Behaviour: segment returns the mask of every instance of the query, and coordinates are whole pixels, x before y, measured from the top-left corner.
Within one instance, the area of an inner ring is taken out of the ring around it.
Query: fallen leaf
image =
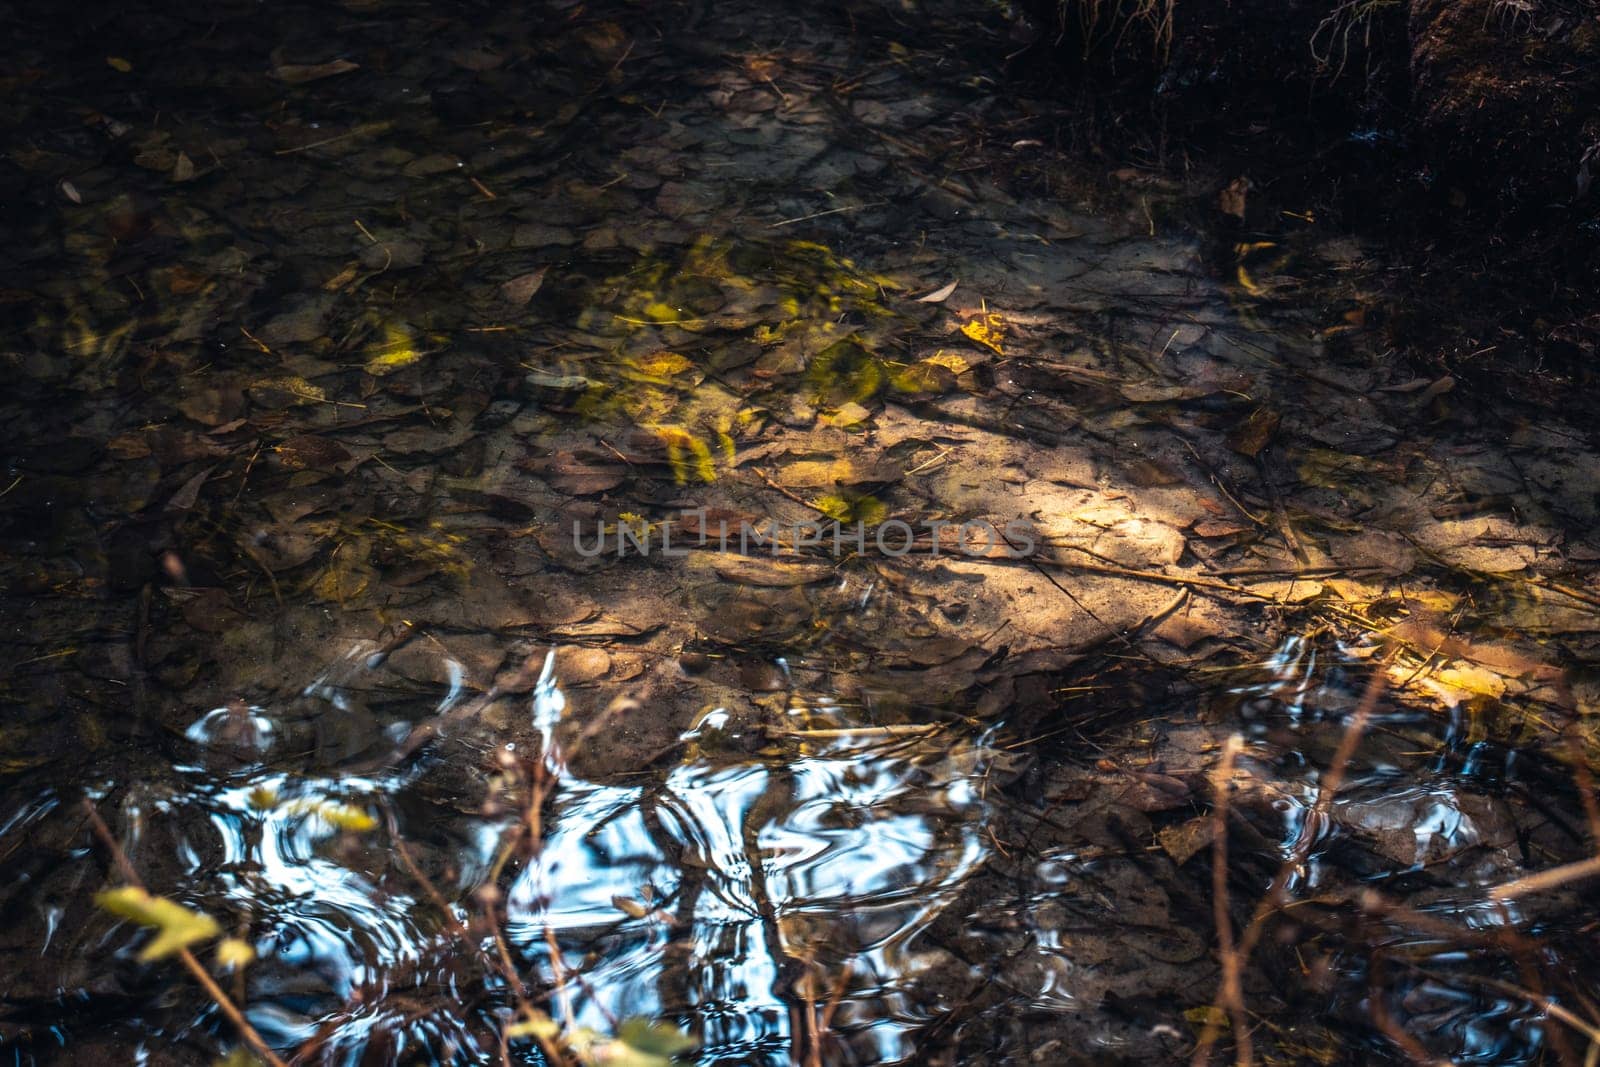
[[[339,59],[323,63],[306,65],[286,64],[277,66],[272,73],[279,79],[289,84],[302,84],[359,69],[359,64],[343,59]]]
[[[998,355],[1004,355],[1002,345],[1006,330],[1006,323],[1002,315],[991,312],[965,323],[960,329],[961,333],[975,342],[994,351]]]
[[[1246,176],[1237,177],[1219,192],[1218,207],[1222,213],[1243,220],[1246,213],[1247,196],[1252,187],[1252,183]]]
[[[500,289],[503,299],[514,306],[522,307],[539,291],[549,266],[544,266],[503,283]]]
[[[193,161],[184,153],[180,152],[174,164],[171,176],[172,181],[180,183],[190,181],[195,177],[196,171]]]
[[[1213,820],[1206,816],[1200,816],[1177,826],[1165,828],[1158,832],[1157,837],[1161,846],[1178,866],[1182,865],[1213,842],[1215,828]]]
[[[299,376],[282,376],[259,380],[248,387],[247,392],[252,400],[266,407],[282,407],[323,402],[327,399],[324,391]]]
[[[634,919],[644,919],[650,912],[649,907],[631,898],[620,895],[612,895],[612,905]]]
[[[149,962],[175,954],[195,943],[215,937],[220,931],[217,922],[206,914],[191,910],[167,898],[154,896],[137,887],[126,886],[97,893],[95,901],[104,910],[158,931],[156,936],[140,953],[140,961]]]
[[[164,510],[169,511],[186,511],[192,508],[196,502],[201,488],[216,466],[209,467],[188,479],[170,499],[167,503]]]
[[[1268,445],[1281,423],[1281,415],[1266,408],[1257,408],[1250,416],[1233,428],[1226,438],[1226,445],[1235,452],[1252,457],[1258,456]]]
[[[255,959],[255,952],[252,946],[247,942],[237,938],[224,938],[216,947],[215,957],[218,965],[229,970],[234,970],[247,965]]]
[[[302,433],[286,439],[273,449],[280,463],[290,470],[327,469],[351,458],[350,453],[339,443],[328,438]]]
[[[952,295],[958,286],[958,280],[953,280],[946,285],[922,297],[917,298],[917,302],[928,303],[942,303]]]
[[[621,484],[626,476],[625,468],[613,462],[595,461],[580,458],[572,452],[562,451],[554,456],[523,461],[519,466],[536,474],[558,491],[573,495],[590,495],[605,492]]]

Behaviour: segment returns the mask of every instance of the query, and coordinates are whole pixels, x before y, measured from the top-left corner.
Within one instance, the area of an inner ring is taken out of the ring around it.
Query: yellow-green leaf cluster
[[[214,919],[204,913],[195,911],[164,897],[154,896],[137,887],[126,886],[97,893],[96,902],[103,910],[156,930],[156,935],[141,952],[139,958],[146,962],[162,959],[175,954],[195,943],[211,939],[220,933],[220,928]]]

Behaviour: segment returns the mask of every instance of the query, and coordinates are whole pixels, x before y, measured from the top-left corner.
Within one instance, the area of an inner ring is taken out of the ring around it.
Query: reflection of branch
[[[1223,951],[1223,982],[1212,1002],[1212,1017],[1208,1019],[1192,1058],[1194,1067],[1207,1063],[1221,1031],[1215,1017],[1230,1007],[1227,975],[1241,972],[1263,934],[1267,920],[1287,902],[1289,882],[1308,860],[1321,828],[1327,824],[1330,810],[1385,685],[1385,671],[1394,658],[1392,652],[1375,669],[1358,705],[1352,714],[1340,742],[1320,785],[1316,801],[1303,819],[1293,847],[1260,900],[1232,952]],[[1251,1062],[1247,1035],[1240,1029],[1237,1040],[1241,1043],[1237,1050],[1238,1062],[1247,1065]],[[1227,828],[1223,824],[1216,840],[1221,841]],[[1242,995],[1237,1006],[1243,1016]],[[1219,924],[1219,938],[1226,926]]]
[[[1234,934],[1228,901],[1227,836],[1228,805],[1233,778],[1235,760],[1243,746],[1242,738],[1236,733],[1228,738],[1215,777],[1214,789],[1216,797],[1213,813],[1213,908],[1221,958],[1222,976],[1217,998],[1227,1011],[1240,1050],[1237,1058],[1248,1065],[1252,1054],[1241,983],[1242,957],[1235,947]]]
[[[234,1026],[252,1050],[271,1067],[286,1067],[285,1063],[263,1039],[189,949],[179,948],[176,955],[191,975]],[[96,834],[111,854],[124,880],[130,885],[142,891],[147,891],[137,872],[90,800],[85,798],[82,804]]]

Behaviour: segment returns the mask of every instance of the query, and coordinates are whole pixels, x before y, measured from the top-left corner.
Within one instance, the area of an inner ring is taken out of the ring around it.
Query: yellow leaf
[[[309,814],[317,816],[338,829],[359,832],[369,831],[377,826],[376,820],[364,809],[332,801],[321,801],[309,800],[296,803],[292,809],[295,814]]]
[[[636,368],[645,375],[663,380],[691,369],[692,363],[682,355],[668,351],[659,351],[639,358],[635,362]]]
[[[999,313],[989,312],[968,322],[961,327],[960,332],[973,341],[990,349],[1000,355],[1004,355],[1002,346],[1007,326],[1003,317]]]
[[[822,416],[822,422],[844,428],[849,428],[859,426],[868,421],[871,417],[870,411],[861,405],[853,402],[847,402],[832,413]]]
[[[900,393],[915,394],[940,394],[955,387],[955,375],[949,368],[931,361],[925,361],[904,368],[893,375],[890,381],[891,388]]]
[[[1213,1005],[1189,1008],[1184,1011],[1184,1018],[1189,1022],[1197,1026],[1211,1025],[1224,1029],[1228,1028],[1230,1020],[1222,1010]]]
[[[216,947],[216,960],[218,965],[230,970],[238,969],[247,965],[255,959],[255,951],[250,944],[238,938],[224,938]]]
[[[103,910],[157,930],[157,935],[141,952],[139,958],[146,962],[158,960],[174,954],[194,943],[214,937],[221,931],[216,921],[206,914],[191,910],[167,898],[154,896],[137,887],[125,886],[96,894],[96,902]]]
[[[106,59],[107,64],[115,70],[121,73],[129,73],[133,68],[131,63],[122,57],[111,56]]]
[[[956,353],[941,350],[921,362],[942,366],[959,375],[971,369],[971,364],[962,356]]]
[[[382,376],[392,373],[418,361],[423,354],[416,347],[412,333],[403,325],[389,324],[384,327],[384,340],[368,348],[369,359],[364,369],[369,375]]]
[[[515,1039],[529,1037],[539,1038],[548,1041],[558,1037],[561,1028],[548,1015],[531,1008],[532,1017],[507,1026],[505,1033],[508,1039]]]

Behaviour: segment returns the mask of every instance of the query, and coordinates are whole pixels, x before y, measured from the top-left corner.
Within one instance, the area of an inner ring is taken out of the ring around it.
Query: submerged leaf
[[[399,324],[387,324],[384,328],[384,339],[368,348],[369,357],[364,369],[370,376],[379,377],[393,373],[418,361],[425,354],[418,349],[413,334],[406,326]]]
[[[1005,319],[999,313],[989,312],[964,324],[959,331],[971,340],[994,351],[998,355],[1005,355],[1002,346],[1007,326]]]
[[[548,266],[543,266],[531,272],[519,276],[501,284],[500,291],[502,298],[507,302],[519,307],[524,306],[535,295],[542,285]]]
[[[289,84],[302,84],[359,69],[359,64],[348,60],[339,59],[319,64],[285,64],[277,66],[273,72],[278,79]]]

